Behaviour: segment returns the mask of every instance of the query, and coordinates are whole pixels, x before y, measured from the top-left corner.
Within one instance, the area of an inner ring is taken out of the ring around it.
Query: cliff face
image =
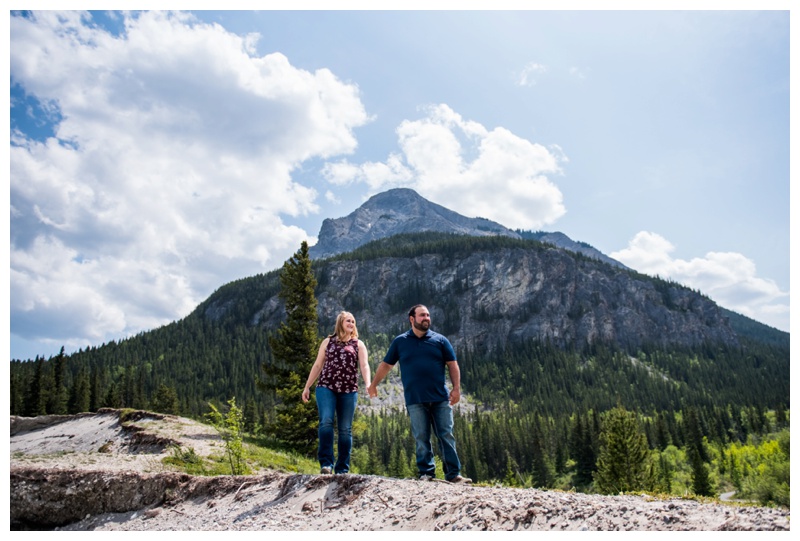
[[[353,312],[362,328],[390,334],[407,327],[406,310],[417,302],[425,304],[431,311],[434,329],[447,334],[455,345],[468,348],[492,346],[519,339],[547,339],[556,344],[581,346],[596,343],[616,343],[625,347],[637,347],[643,344],[689,346],[706,342],[733,344],[738,340],[718,306],[706,297],[678,285],[648,278],[630,271],[574,255],[554,247],[540,245],[534,248],[510,248],[465,252],[459,255],[427,254],[414,257],[387,257],[364,261],[344,260],[324,262],[319,270],[318,300],[321,322],[332,320],[342,308]],[[253,318],[253,323],[276,326],[284,316],[281,303],[273,296]],[[207,309],[214,310],[214,302]]]
[[[660,346],[694,346],[705,342],[735,344],[738,338],[718,306],[706,297],[685,287],[640,275],[584,243],[576,242],[560,232],[515,232],[487,219],[465,217],[424,199],[411,189],[395,189],[376,195],[347,217],[324,220],[317,245],[310,248],[309,255],[318,260],[317,269],[320,323],[326,328],[343,308],[355,314],[361,329],[392,335],[407,328],[406,312],[411,305],[422,302],[431,310],[434,329],[447,335],[455,345],[468,348],[501,345],[519,340],[548,340],[555,345],[577,347],[598,343],[614,344],[633,349],[645,344]],[[477,240],[464,242],[456,249],[443,240],[444,247],[419,256],[401,256],[397,241],[384,251],[389,257],[327,258],[352,251],[369,242],[405,233],[419,234],[424,232],[466,235]],[[285,314],[276,293],[251,314],[250,324],[277,328]],[[215,320],[225,316],[230,298],[212,296],[203,308],[204,316]],[[489,237],[515,238],[521,242],[482,242]]]

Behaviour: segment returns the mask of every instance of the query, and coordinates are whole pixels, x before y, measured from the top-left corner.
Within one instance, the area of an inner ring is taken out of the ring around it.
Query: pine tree
[[[670,443],[669,429],[666,421],[664,412],[660,412],[656,414],[656,446],[658,449],[663,451]]]
[[[270,337],[269,342],[273,359],[271,364],[261,364],[265,378],[259,381],[259,387],[267,391],[274,391],[279,400],[275,422],[269,428],[273,435],[293,449],[311,456],[316,448],[318,421],[314,394],[308,403],[302,403],[301,396],[305,381],[315,359],[318,340],[317,302],[314,292],[317,283],[312,272],[307,242],[303,241],[300,248],[283,266],[280,276],[281,288],[279,296],[285,303],[286,321],[281,323],[276,336]]]
[[[674,475],[674,471],[663,454],[659,454],[658,470],[656,474],[657,488],[660,492],[667,493],[671,493],[672,489],[672,484]]]
[[[122,399],[119,388],[116,383],[112,381],[107,390],[106,396],[103,400],[103,407],[118,408],[123,407]]]
[[[244,412],[244,431],[251,434],[256,434],[258,429],[258,408],[255,399],[251,398],[246,401]]]
[[[83,368],[81,368],[73,384],[68,407],[68,412],[72,414],[85,412],[89,411],[90,394],[89,387],[89,380]]]
[[[25,414],[32,417],[47,414],[47,408],[48,396],[45,369],[45,360],[37,355],[36,360],[36,365],[33,376],[30,383],[29,399],[26,405]]]
[[[585,487],[591,484],[596,466],[596,455],[594,451],[594,444],[592,436],[591,427],[588,420],[585,422],[579,412],[575,419],[571,436],[571,455],[575,462],[575,467],[574,484],[578,487]]]
[[[775,418],[776,430],[779,430],[783,428],[788,426],[788,416],[787,416],[784,404],[781,403],[776,407],[775,412]]]
[[[12,370],[10,374],[10,415],[21,415],[24,411],[24,400],[25,396],[22,388],[22,378],[19,372],[16,372]]]
[[[89,402],[89,409],[86,411],[96,411],[101,407],[102,397],[100,387],[99,372],[99,368],[93,365],[90,374],[90,382],[89,389],[90,393]]]
[[[161,383],[153,398],[151,406],[154,411],[169,414],[179,414],[179,403],[177,393],[174,387],[171,387]]]
[[[520,486],[520,482],[518,470],[518,466],[516,462],[512,457],[510,453],[507,450],[506,455],[506,464],[505,475],[502,483],[506,486],[511,486],[513,487]]]
[[[552,482],[552,475],[551,470],[546,458],[542,432],[540,423],[537,416],[534,421],[533,432],[533,439],[530,450],[532,455],[533,474],[532,485],[538,488],[545,488],[550,486]]]
[[[706,449],[698,415],[694,408],[688,408],[686,415],[685,423],[686,441],[686,452],[691,466],[692,488],[695,494],[703,496],[709,496],[713,494],[708,468],[705,463],[710,459],[707,449]]]
[[[646,438],[642,432],[635,413],[626,411],[622,406],[618,406],[608,412],[603,420],[601,436],[601,448],[597,463],[597,470],[594,477],[598,491],[607,494],[613,494],[641,490],[645,485],[647,478],[647,462],[648,450]]]
[[[388,470],[389,476],[400,479],[411,477],[412,472],[409,466],[409,460],[407,455],[405,449],[399,446],[392,447],[390,462]]]
[[[66,364],[67,359],[65,353],[65,348],[62,346],[59,353],[55,358],[53,364],[53,372],[54,380],[53,391],[51,395],[51,402],[48,408],[48,412],[55,414],[62,415],[67,413],[67,391],[65,386]]]

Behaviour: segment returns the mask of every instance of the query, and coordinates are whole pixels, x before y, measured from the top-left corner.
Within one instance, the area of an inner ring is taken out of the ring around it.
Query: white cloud
[[[538,81],[534,78],[538,75],[546,73],[548,70],[547,66],[535,62],[531,62],[526,65],[516,77],[517,85],[530,87],[536,85]]]
[[[341,202],[340,198],[334,193],[330,190],[326,191],[325,196],[326,200],[334,204],[340,204]]]
[[[789,293],[782,291],[774,281],[757,276],[755,263],[743,255],[735,252],[710,252],[701,258],[697,257],[690,260],[675,259],[670,254],[676,249],[667,239],[655,233],[642,231],[635,235],[626,248],[610,254],[611,257],[642,273],[668,278],[700,291],[722,306],[777,328],[788,331]]]
[[[102,341],[138,332],[183,316],[223,282],[277,267],[309,236],[299,228],[285,225],[280,215],[298,216],[318,211],[316,189],[293,182],[292,173],[304,160],[353,153],[357,143],[352,130],[369,121],[355,85],[343,83],[325,68],[312,73],[296,68],[280,53],[255,56],[256,35],[239,36],[181,13],[146,12],[125,17],[125,32],[116,37],[91,24],[86,13],[48,11],[28,17],[11,16],[10,78],[60,119],[53,138],[37,142],[15,132],[10,151],[11,181],[11,332],[29,339],[48,337],[67,343]]]
[[[575,78],[581,81],[587,79],[587,73],[585,69],[573,66],[574,67],[570,67],[568,71],[570,76]]]
[[[353,164],[345,160],[329,164],[322,172],[330,182],[341,185],[353,182],[365,183],[373,192],[401,186],[412,188],[428,199],[467,216],[478,216],[494,220],[510,228],[533,229],[552,223],[565,213],[562,193],[548,176],[561,174],[560,164],[567,159],[557,146],[550,149],[519,137],[504,128],[487,129],[477,122],[465,120],[446,105],[427,108],[427,116],[420,120],[404,120],[397,129],[401,153],[390,155],[385,162]]]

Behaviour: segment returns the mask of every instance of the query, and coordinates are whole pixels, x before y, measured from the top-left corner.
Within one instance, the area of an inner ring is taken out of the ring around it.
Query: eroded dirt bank
[[[32,428],[12,433],[10,482],[12,529],[111,530],[403,530],[429,531],[444,530],[638,530],[643,531],[744,530],[776,531],[789,529],[788,510],[678,499],[659,500],[643,496],[605,496],[526,489],[453,485],[443,482],[425,482],[361,475],[296,475],[269,471],[250,476],[198,477],[171,471],[160,461],[167,451],[161,447],[165,440],[193,447],[202,455],[218,450],[219,440],[210,428],[179,417],[141,415],[134,428],[114,425],[115,412],[61,419],[53,423],[28,423]]]

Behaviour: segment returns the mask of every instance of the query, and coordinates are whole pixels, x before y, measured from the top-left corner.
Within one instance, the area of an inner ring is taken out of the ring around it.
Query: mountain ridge
[[[422,198],[416,191],[406,188],[395,188],[372,196],[368,200],[347,216],[335,219],[327,218],[322,223],[317,243],[309,248],[309,254],[314,260],[350,251],[368,242],[402,233],[431,231],[469,234],[474,236],[493,235],[502,235],[519,238],[519,234],[495,222],[482,218],[467,218],[451,210]]]
[[[607,262],[622,268],[626,266],[585,243],[574,241],[562,232],[530,232],[510,229],[496,222],[480,217],[470,218],[428,200],[410,188],[395,188],[372,196],[358,208],[346,216],[334,219],[326,218],[322,223],[316,245],[309,247],[309,255],[314,259],[320,259],[351,251],[369,242],[405,233],[434,232],[469,235],[477,237],[492,236],[506,236],[512,238],[530,238]]]

